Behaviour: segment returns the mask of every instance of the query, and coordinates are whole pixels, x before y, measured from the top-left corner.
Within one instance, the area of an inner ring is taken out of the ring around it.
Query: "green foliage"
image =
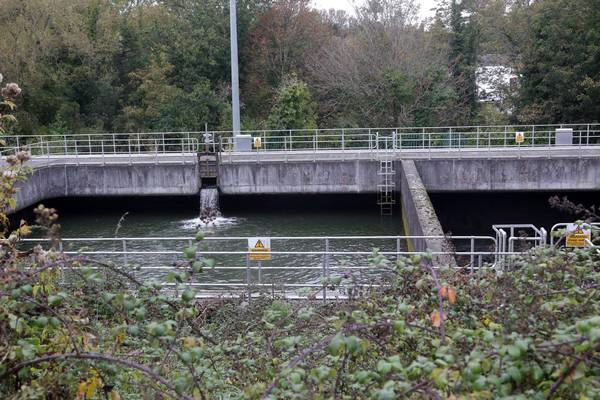
[[[469,273],[442,268],[432,269],[430,255],[391,262],[374,250],[371,263],[392,273],[378,282],[385,285],[353,300],[324,304],[318,300],[292,301],[258,298],[249,303],[237,301],[206,302],[196,299],[196,292],[186,283],[203,273],[194,269],[195,262],[209,266],[214,262],[195,255],[205,235],[198,233],[195,245],[183,252],[184,259],[167,280],[174,283],[167,292],[155,281],[140,282],[124,268],[79,257],[71,258],[51,249],[34,248],[34,263],[19,258],[15,242],[1,244],[5,256],[0,273],[0,333],[0,353],[5,355],[0,366],[0,393],[6,398],[49,397],[78,398],[145,398],[163,395],[181,399],[204,398],[399,398],[532,398],[591,399],[600,396],[597,365],[600,352],[600,294],[600,259],[594,250],[568,250],[538,247],[515,261],[513,269],[502,274],[485,269]],[[56,217],[41,206],[37,226],[50,231]]]
[[[530,40],[524,50],[523,77],[519,119],[528,122],[533,121],[547,123],[597,121],[600,114],[600,28],[600,11],[596,0],[565,1],[561,0],[549,0],[535,3],[531,8],[531,25]],[[567,8],[572,12],[564,12]]]
[[[317,127],[316,120],[316,105],[313,99],[307,84],[299,80],[295,76],[291,76],[283,82],[278,91],[275,102],[268,119],[268,126],[272,129],[313,129]]]

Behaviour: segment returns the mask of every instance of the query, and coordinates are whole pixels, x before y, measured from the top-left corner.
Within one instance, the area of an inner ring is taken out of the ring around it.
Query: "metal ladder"
[[[393,215],[393,210],[395,203],[395,192],[396,186],[394,177],[395,173],[393,166],[393,161],[390,153],[387,148],[387,138],[385,138],[385,146],[379,161],[380,163],[378,173],[378,203],[382,216],[389,216]]]

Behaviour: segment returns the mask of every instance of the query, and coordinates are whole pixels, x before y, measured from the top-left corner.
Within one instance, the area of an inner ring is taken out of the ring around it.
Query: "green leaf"
[[[184,255],[187,259],[192,260],[196,257],[197,248],[195,247],[189,247],[185,249],[184,248],[183,254],[184,252]]]

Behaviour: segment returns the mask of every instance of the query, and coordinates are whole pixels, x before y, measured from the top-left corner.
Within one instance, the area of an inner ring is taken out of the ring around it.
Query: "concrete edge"
[[[402,160],[400,164],[400,197],[401,203],[403,224],[406,236],[445,236],[434,208],[431,202],[426,189],[420,177],[419,173],[413,160]],[[409,251],[416,251],[423,252],[429,250],[435,252],[449,251],[452,247],[447,239],[442,240],[430,239],[413,239],[408,241]],[[456,259],[451,255],[438,255],[434,257],[434,263],[456,267]]]

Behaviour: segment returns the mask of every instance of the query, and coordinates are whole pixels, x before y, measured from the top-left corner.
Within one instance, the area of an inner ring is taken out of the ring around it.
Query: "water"
[[[201,189],[200,194],[200,217],[206,222],[214,218],[220,217],[219,198],[219,193],[217,187],[213,188],[205,188]]]
[[[207,218],[207,210],[214,210],[219,201],[217,189],[202,190],[202,197],[180,198],[62,199],[44,202],[49,206],[58,208],[62,238],[101,237],[105,238],[142,237],[193,237],[198,230],[203,230],[208,237],[289,236],[395,236],[403,234],[401,216],[381,217],[374,196],[269,196],[221,197],[222,212]],[[274,255],[273,260],[262,262],[261,284],[278,282],[315,284],[320,282],[324,260],[322,255]],[[187,240],[126,242],[127,251],[176,251],[176,254],[162,255],[156,254],[111,258],[117,263],[126,263],[140,269],[138,274],[164,279],[167,269],[183,258],[182,250],[190,244]],[[206,271],[200,280],[207,285],[228,282],[246,283],[245,255],[214,255],[217,267],[225,270]],[[332,240],[329,244],[329,251],[360,251],[371,252],[374,247],[393,252],[397,250],[397,240]],[[325,251],[325,240],[272,240],[272,251]],[[246,251],[247,243],[243,238],[229,241],[204,241],[201,247],[203,251]],[[368,255],[334,256],[327,260],[334,276],[336,267],[368,266]],[[83,245],[96,250],[122,251],[122,241],[114,242],[65,244],[65,250],[78,250]],[[27,211],[18,216],[31,219],[32,211]],[[258,274],[255,270],[250,279],[258,283]],[[279,270],[269,269],[275,267],[286,268]],[[403,242],[400,249],[406,249]]]

